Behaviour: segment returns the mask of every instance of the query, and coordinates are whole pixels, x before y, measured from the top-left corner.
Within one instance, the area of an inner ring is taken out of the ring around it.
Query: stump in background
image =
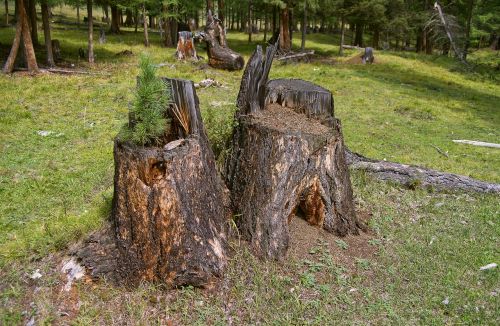
[[[268,46],[265,58],[260,47],[253,54],[244,72],[237,103],[239,110],[236,114],[238,125],[233,136],[232,151],[226,162],[225,177],[230,190],[234,212],[238,217],[236,222],[243,237],[250,242],[259,255],[274,259],[280,259],[286,256],[289,242],[289,221],[296,215],[301,216],[310,223],[338,235],[358,234],[360,226],[356,217],[349,174],[344,154],[344,146],[340,122],[334,118],[332,94],[326,89],[302,80],[279,80],[267,81],[275,51],[275,46]]]
[[[197,60],[198,58],[195,47],[192,32],[186,31],[182,31],[178,33],[178,40],[176,52],[176,56],[178,60],[193,59]]]
[[[121,277],[133,282],[144,281],[161,281],[173,286],[187,285],[208,286],[218,277],[222,276],[226,263],[226,235],[227,221],[230,216],[229,197],[216,169],[215,160],[204,129],[193,83],[187,80],[167,79],[172,91],[172,104],[168,112],[172,122],[163,145],[156,147],[142,147],[116,139],[114,147],[115,171],[112,219],[114,230],[116,248],[98,250],[97,255],[101,252],[119,253],[117,272],[122,273]],[[84,263],[97,264],[86,251],[80,251],[79,255]],[[96,270],[106,270],[109,274],[109,269],[98,266],[86,266]],[[105,258],[99,259],[105,264],[111,260]]]
[[[229,48],[227,45],[225,30],[220,20],[214,18],[210,10],[208,10],[207,17],[207,21],[205,29],[204,38],[207,44],[207,48],[208,62],[211,67],[220,69],[231,70],[241,70],[244,66],[244,60],[242,56]]]

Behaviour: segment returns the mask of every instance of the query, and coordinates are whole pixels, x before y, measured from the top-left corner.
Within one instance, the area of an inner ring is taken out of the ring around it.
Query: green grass
[[[77,323],[161,323],[171,318],[183,324],[228,323],[230,317],[234,324],[265,322],[277,324],[365,324],[371,322],[378,324],[498,324],[499,298],[499,279],[498,270],[482,273],[478,267],[491,262],[499,262],[500,210],[498,196],[428,193],[420,190],[409,191],[374,181],[360,173],[353,176],[359,207],[373,211],[372,226],[376,233],[367,243],[378,248],[377,254],[369,259],[355,256],[353,266],[343,266],[324,250],[315,250],[322,243],[311,243],[311,250],[325,253],[308,256],[309,263],[288,260],[284,265],[259,262],[242,247],[237,248],[220,296],[188,288],[173,293],[149,284],[131,291],[99,283],[96,289],[81,284],[81,306]],[[225,87],[198,90],[203,117],[215,152],[223,159],[227,137],[231,134],[234,105],[242,72],[226,72],[204,67],[203,63],[177,62],[173,56],[174,50],[159,47],[159,34],[151,33],[153,46],[146,51],[142,45],[142,34],[125,29],[122,35],[108,35],[108,44],[95,46],[97,64],[91,67],[77,59],[78,47],[86,48],[86,31],[56,24],[52,36],[60,40],[64,58],[81,68],[110,75],[78,75],[0,76],[0,244],[0,312],[2,324],[18,323],[30,300],[35,300],[40,314],[36,320],[49,322],[59,318],[53,297],[42,294],[33,299],[26,274],[40,267],[46,273],[39,286],[47,290],[59,281],[51,276],[51,256],[100,226],[110,213],[113,173],[112,140],[126,120],[135,84],[139,54],[147,51],[155,61],[176,65],[159,68],[159,76],[193,79],[215,78]],[[331,64],[331,59],[338,49],[335,36],[308,34],[307,47],[315,49],[324,60],[306,64],[274,64],[270,78],[286,77],[301,78],[317,83],[334,92],[336,116],[342,119],[345,141],[351,149],[370,157],[414,164],[500,183],[500,150],[452,143],[452,139],[469,139],[500,143],[499,78],[491,67],[498,63],[497,54],[486,50],[473,53],[470,60],[478,65],[475,71],[466,71],[450,58],[391,52],[376,52],[376,65]],[[246,43],[246,35],[229,32],[229,45],[248,58],[256,45]],[[0,31],[0,53],[6,53],[13,36],[13,29],[2,27]],[[352,244],[339,242],[336,246],[347,252],[355,249]],[[135,54],[131,57],[115,56],[126,48]],[[449,158],[439,154],[433,146],[448,152]],[[49,136],[40,136],[37,131],[50,131]],[[349,57],[334,59],[344,63]],[[450,305],[441,303],[448,296]]]

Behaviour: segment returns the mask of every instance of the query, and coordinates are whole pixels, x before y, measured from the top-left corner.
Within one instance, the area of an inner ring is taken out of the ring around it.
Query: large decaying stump
[[[346,163],[340,122],[334,118],[332,94],[327,90],[306,81],[282,79],[267,81],[275,50],[275,46],[269,46],[265,58],[259,46],[245,69],[238,98],[236,118],[238,122],[233,138],[232,149],[225,166],[225,178],[230,190],[234,213],[238,216],[236,221],[242,236],[250,241],[257,253],[268,258],[279,259],[285,257],[289,242],[289,222],[295,215],[302,216],[310,223],[338,235],[358,234],[360,226],[356,217],[348,168]]]
[[[204,40],[207,44],[207,50],[208,62],[211,67],[220,69],[231,70],[241,70],[244,66],[244,59],[240,54],[230,49],[227,45],[225,31],[224,27],[219,19],[214,18],[210,10],[207,12],[207,21],[203,37]]]
[[[168,112],[172,122],[163,145],[142,147],[116,139],[114,147],[115,171],[112,219],[116,241],[116,250],[108,250],[113,253],[120,252],[119,270],[130,281],[161,281],[173,286],[185,285],[208,286],[218,277],[222,276],[226,263],[226,227],[230,214],[227,190],[217,172],[213,153],[209,146],[207,136],[202,123],[198,102],[193,83],[185,80],[167,79],[172,91],[173,103]],[[88,254],[82,253],[80,255],[88,260]],[[184,124],[180,122],[179,116],[183,116]]]

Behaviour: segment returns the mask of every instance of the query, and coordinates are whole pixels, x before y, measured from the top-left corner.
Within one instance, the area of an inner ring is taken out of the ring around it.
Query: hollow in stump
[[[283,259],[286,255],[289,243],[289,222],[295,216],[300,216],[312,224],[338,235],[358,234],[361,226],[356,217],[349,173],[344,154],[344,145],[340,121],[334,118],[332,93],[322,87],[303,80],[283,79],[267,81],[275,51],[275,46],[269,46],[264,57],[260,46],[252,56],[245,70],[238,97],[236,118],[238,123],[233,136],[232,149],[225,166],[225,178],[230,192],[237,225],[243,238],[250,241],[257,254],[272,259]]]

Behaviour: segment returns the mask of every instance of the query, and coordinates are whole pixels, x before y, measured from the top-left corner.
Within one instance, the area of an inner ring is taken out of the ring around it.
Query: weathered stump
[[[192,32],[186,31],[182,31],[178,33],[178,40],[176,52],[176,56],[178,60],[193,59],[197,60],[198,58],[195,47]]]
[[[230,190],[234,212],[238,217],[236,221],[243,238],[250,241],[257,253],[268,258],[279,259],[285,257],[289,242],[289,221],[296,215],[301,216],[310,223],[338,235],[359,234],[359,225],[355,214],[349,173],[344,154],[344,146],[340,122],[334,118],[332,94],[326,89],[302,80],[267,80],[275,50],[275,46],[269,46],[264,59],[260,48],[254,53],[245,70],[238,98],[237,127],[233,136],[232,151],[226,162],[225,179]]]
[[[207,50],[208,62],[211,67],[228,70],[241,70],[244,66],[244,59],[240,54],[230,49],[227,45],[225,30],[220,20],[213,17],[210,9],[207,14],[207,22],[203,38],[207,44]]]
[[[160,281],[173,286],[187,285],[208,286],[218,277],[222,276],[226,263],[226,231],[230,210],[229,195],[216,169],[215,160],[204,129],[193,82],[184,80],[166,79],[172,89],[173,103],[168,112],[172,122],[163,145],[142,147],[116,139],[114,147],[115,171],[112,217],[117,250],[107,250],[111,252],[119,252],[118,269],[130,281]],[[188,117],[187,125],[179,120],[179,116]],[[82,252],[80,256],[88,259],[89,255]]]

